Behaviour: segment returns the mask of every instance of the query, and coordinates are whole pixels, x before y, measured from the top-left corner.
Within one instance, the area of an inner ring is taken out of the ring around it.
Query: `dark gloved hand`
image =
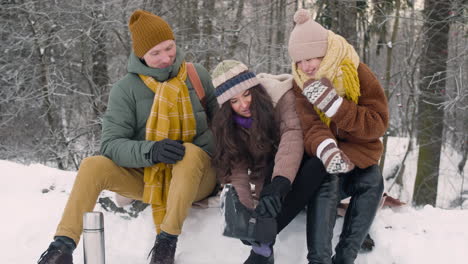
[[[151,151],[152,153],[152,163],[162,163],[173,164],[180,160],[184,157],[185,153],[185,146],[181,145],[184,142],[168,139],[167,138],[160,141],[156,141],[152,147]]]
[[[260,194],[260,198],[259,203],[255,209],[255,211],[260,217],[267,218],[275,218],[279,213],[281,211],[282,201],[291,188],[291,184],[290,180],[285,177],[281,176],[276,176],[271,183],[265,186],[264,187]]]

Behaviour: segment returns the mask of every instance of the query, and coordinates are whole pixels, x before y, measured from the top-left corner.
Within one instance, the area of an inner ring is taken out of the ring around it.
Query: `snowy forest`
[[[405,184],[405,161],[413,152],[416,164],[411,203],[415,205],[436,204],[444,153],[450,154],[451,179],[455,179],[451,191],[456,194],[449,207],[460,207],[468,202],[468,179],[466,162],[468,151],[468,41],[467,0],[369,0],[365,1],[343,0],[336,1],[276,0],[91,0],[1,0],[0,15],[1,54],[0,59],[0,160],[8,160],[26,164],[38,163],[64,170],[77,170],[82,158],[99,153],[100,128],[101,118],[106,108],[108,93],[113,84],[126,73],[127,59],[131,51],[131,42],[128,27],[128,18],[135,9],[144,9],[162,17],[170,23],[176,35],[177,46],[185,51],[188,61],[201,63],[210,71],[223,59],[235,59],[247,63],[255,72],[286,73],[291,72],[291,62],[287,52],[287,41],[293,26],[293,14],[299,8],[309,9],[316,20],[329,29],[345,37],[358,51],[361,61],[369,65],[379,78],[388,98],[391,116],[390,128],[383,140],[387,151],[391,151],[387,143],[389,137],[404,138],[406,143],[400,161],[389,165],[383,157],[380,164],[387,184],[386,189],[398,198]]]

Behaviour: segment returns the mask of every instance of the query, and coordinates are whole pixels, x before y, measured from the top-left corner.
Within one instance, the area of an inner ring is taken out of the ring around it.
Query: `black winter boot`
[[[261,255],[257,254],[252,250],[251,249],[249,257],[247,259],[244,263],[245,264],[274,264],[274,256],[273,251],[269,257],[265,257]]]
[[[150,264],[174,264],[175,255],[177,240],[177,236],[172,235],[162,232],[156,236],[155,244],[149,254],[151,258]]]
[[[72,252],[76,246],[72,239],[65,237],[61,237],[55,239],[49,246],[49,247],[40,257],[37,264],[73,264]]]

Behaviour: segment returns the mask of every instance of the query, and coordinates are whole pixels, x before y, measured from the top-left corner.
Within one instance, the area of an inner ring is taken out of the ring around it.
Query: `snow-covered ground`
[[[0,255],[2,263],[35,263],[40,255],[47,247],[51,240],[72,186],[76,172],[67,172],[36,164],[28,166],[0,160],[0,179],[4,187],[0,193],[0,199],[3,203],[0,224]],[[416,209],[409,206],[397,209],[384,209],[379,212],[371,230],[376,246],[372,252],[359,255],[356,264],[437,264],[444,263],[457,264],[468,263],[468,210],[446,210],[428,206]],[[176,264],[234,264],[243,263],[249,253],[249,248],[239,241],[221,236],[221,216],[219,208],[199,209],[193,208],[184,226],[183,234],[180,236],[176,256]],[[95,210],[104,212],[105,224],[106,262],[112,264],[141,264],[148,263],[146,257],[153,244],[155,235],[150,209],[143,211],[138,218],[129,220],[117,214],[106,212],[98,205]],[[301,214],[279,235],[275,249],[276,264],[297,264],[306,263],[305,222],[305,215]],[[74,264],[83,263],[83,250],[81,242],[74,254]],[[343,220],[338,218],[333,244],[336,244]],[[401,156],[396,150],[391,152],[393,156],[388,159],[389,164],[396,163]],[[408,165],[404,181],[410,181],[406,175],[413,169]],[[401,149],[404,144],[394,142],[389,146],[397,146]],[[112,196],[111,192],[103,194],[107,196]],[[441,194],[449,199],[453,196]],[[53,191],[44,192],[47,188]]]

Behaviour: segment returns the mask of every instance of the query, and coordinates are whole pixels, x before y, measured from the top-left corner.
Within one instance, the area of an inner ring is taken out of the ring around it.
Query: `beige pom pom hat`
[[[300,9],[295,13],[294,18],[295,26],[291,33],[289,38],[288,51],[291,58],[294,62],[298,62],[302,60],[321,57],[325,56],[327,50],[328,30],[315,21],[311,19],[310,12],[304,9]]]

